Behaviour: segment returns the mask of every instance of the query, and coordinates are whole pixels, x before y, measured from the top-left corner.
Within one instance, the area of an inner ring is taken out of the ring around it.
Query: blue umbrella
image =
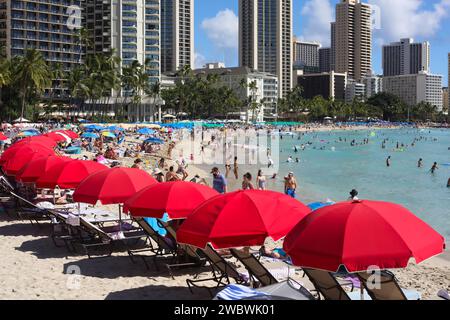
[[[147,135],[155,134],[155,131],[151,129],[147,128],[141,128],[143,129],[139,129],[137,132],[138,134]]]
[[[324,207],[329,206],[335,203],[331,202],[325,202],[327,203],[321,202],[316,202],[314,203],[308,204],[308,207],[313,211],[317,210]]]
[[[125,131],[125,129],[121,127],[117,126],[109,126],[107,129],[111,131]]]
[[[82,136],[82,137],[87,138],[95,138],[93,139],[99,138],[99,135],[95,133],[89,132],[85,132],[87,133],[83,133]]]
[[[158,144],[164,144],[164,141],[162,139],[156,138],[149,138],[144,141],[145,143]]]
[[[105,128],[99,125],[89,125],[85,127],[86,131],[100,131],[105,129]]]

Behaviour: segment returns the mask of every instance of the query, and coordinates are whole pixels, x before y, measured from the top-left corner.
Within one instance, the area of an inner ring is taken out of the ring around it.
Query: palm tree
[[[156,100],[160,98],[161,89],[161,85],[159,81],[155,83],[154,83],[151,85],[149,90],[147,93],[153,100],[153,110],[155,110],[157,105]]]
[[[2,51],[0,54],[0,106],[3,105],[2,98],[2,88],[9,85],[11,81],[11,67],[10,60],[6,58],[4,54],[3,53],[4,48],[0,49]]]
[[[14,77],[14,81],[20,89],[21,99],[21,118],[23,118],[25,110],[26,100],[32,90],[38,93],[41,93],[52,85],[52,73],[48,65],[40,52],[34,49],[27,49],[24,56],[18,56],[14,64],[14,68],[13,73]]]

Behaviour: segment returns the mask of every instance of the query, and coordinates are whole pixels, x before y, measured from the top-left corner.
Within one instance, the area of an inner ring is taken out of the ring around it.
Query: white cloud
[[[308,0],[303,7],[301,11],[302,19],[305,19],[304,27],[300,39],[310,41],[318,41],[325,47],[330,45],[331,39],[330,31],[331,32],[330,23],[335,20],[334,13],[334,7],[329,0]]]
[[[203,68],[206,63],[206,60],[205,56],[197,52],[195,52],[194,55],[194,69],[198,69]]]
[[[234,49],[238,47],[238,40],[239,20],[237,15],[233,11],[229,9],[224,9],[226,10],[219,11],[216,16],[212,18],[208,18],[202,21],[201,27],[206,33],[208,37],[214,44],[217,48],[224,49]]]
[[[384,43],[398,40],[407,37],[432,37],[438,32],[445,18],[448,17],[450,8],[450,0],[439,0],[429,9],[424,10],[424,6],[427,1],[421,0],[369,0],[370,4],[378,6],[381,14],[380,29],[373,32],[377,43]]]

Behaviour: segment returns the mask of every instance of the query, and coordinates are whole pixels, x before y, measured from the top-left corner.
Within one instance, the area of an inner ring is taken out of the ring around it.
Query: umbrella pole
[[[121,204],[117,205],[119,206],[119,231],[122,231],[122,206]]]
[[[362,301],[366,300],[364,298],[364,285],[363,287],[361,280],[360,282],[360,293],[361,295],[360,300]]]

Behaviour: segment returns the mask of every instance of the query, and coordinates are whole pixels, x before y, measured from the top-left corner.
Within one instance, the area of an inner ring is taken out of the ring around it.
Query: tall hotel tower
[[[54,65],[59,64],[63,70],[70,71],[73,67],[82,62],[82,51],[77,30],[69,27],[68,23],[70,11],[68,10],[69,6],[81,6],[82,0],[37,0],[33,1],[29,0],[0,0],[0,45],[5,49],[7,57],[19,56],[24,55],[26,49],[35,49],[41,52],[46,61]],[[53,97],[65,98],[64,85],[64,79],[54,79]]]
[[[186,66],[194,67],[194,0],[161,0],[161,73],[172,73]]]
[[[336,21],[334,27],[334,34],[331,35],[335,37],[333,52],[335,56],[334,67],[335,71],[339,73],[343,73],[347,72],[349,78],[360,82],[362,78],[371,71],[372,45],[371,8],[369,4],[363,3],[359,0],[342,0],[336,6]]]
[[[121,58],[123,67],[130,64],[136,60],[143,65],[146,60],[149,61],[147,72],[152,83],[159,82],[161,70],[160,59],[160,0],[87,0],[85,6],[85,17],[86,29],[91,41],[91,45],[86,54],[104,52],[108,52],[113,48],[116,54]]]
[[[280,97],[285,96],[292,88],[293,49],[292,32],[292,0],[239,0],[239,65],[278,76],[278,89]]]

